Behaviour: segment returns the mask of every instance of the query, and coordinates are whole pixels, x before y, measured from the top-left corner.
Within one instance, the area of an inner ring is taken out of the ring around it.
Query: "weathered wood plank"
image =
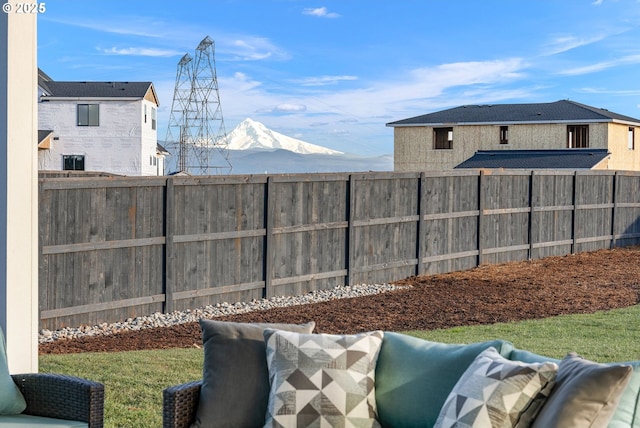
[[[197,297],[204,297],[250,290],[262,290],[264,287],[264,282],[256,282],[254,283],[248,283],[224,286],[220,286],[209,288],[177,292],[172,295],[175,300],[187,299]]]
[[[48,310],[42,310],[40,313],[40,318],[43,319],[82,314],[107,310],[123,308],[144,304],[163,302],[165,297],[163,293],[157,295],[140,297],[138,298],[126,299],[101,303],[84,305],[79,305],[71,307]]]
[[[232,239],[252,237],[261,237],[266,235],[266,229],[256,229],[254,230],[244,230],[229,232],[222,232],[206,233],[187,235],[175,235],[173,239],[173,243],[185,243],[207,241],[227,240]]]
[[[57,245],[43,247],[42,254],[46,255],[53,254],[65,254],[79,252],[83,252],[99,250],[117,249],[148,246],[165,244],[165,237],[156,237],[152,238],[130,239],[113,241],[91,242],[75,244]]]

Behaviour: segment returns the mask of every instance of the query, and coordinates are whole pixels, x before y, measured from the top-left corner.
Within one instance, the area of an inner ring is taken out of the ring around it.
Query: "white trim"
[[[0,139],[0,162],[2,166],[0,174],[0,201],[2,205],[0,219],[0,300],[0,323],[5,331],[9,370],[13,373],[38,372],[38,210],[37,167],[37,101],[38,91],[36,19],[36,14],[12,14],[0,13],[0,97],[6,105],[0,109]],[[17,0],[8,0],[15,6]]]

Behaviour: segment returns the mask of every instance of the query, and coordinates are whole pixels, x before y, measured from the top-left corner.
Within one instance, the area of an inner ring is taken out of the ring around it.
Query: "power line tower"
[[[177,171],[198,175],[219,174],[228,174],[231,170],[226,141],[226,131],[223,118],[216,72],[213,40],[207,35],[196,48],[195,59],[188,54],[184,55],[178,63],[174,95],[165,142],[172,154]]]

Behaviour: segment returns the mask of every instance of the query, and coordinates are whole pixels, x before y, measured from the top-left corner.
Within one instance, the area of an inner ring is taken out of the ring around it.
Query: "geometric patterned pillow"
[[[494,348],[490,347],[477,356],[453,388],[441,410],[434,428],[446,428],[451,427],[462,428],[481,427],[485,428],[510,427],[524,428],[530,425],[553,387],[558,368],[557,364],[552,362],[534,363],[526,363],[508,360],[501,356]]]
[[[264,333],[271,388],[267,410],[265,427],[356,427],[361,428],[378,427],[375,397],[375,368],[384,332],[378,331],[353,335],[305,334],[268,329]]]

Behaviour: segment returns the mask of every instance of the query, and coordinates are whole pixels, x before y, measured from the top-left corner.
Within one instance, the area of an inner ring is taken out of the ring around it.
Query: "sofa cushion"
[[[519,361],[528,363],[547,362],[553,362],[558,364],[562,361],[560,360],[544,356],[525,350],[517,349],[513,349],[511,353],[508,358],[513,361]]]
[[[625,362],[620,364],[632,366],[633,372],[626,387],[623,392],[612,418],[607,428],[640,428],[640,361],[634,361],[632,362]]]
[[[21,414],[19,415],[14,415],[0,416],[0,426],[3,428],[22,428],[31,427],[38,428],[36,427],[57,428],[88,428],[88,423],[84,422],[65,420]]]
[[[626,387],[625,388],[611,420],[607,428],[640,428],[640,360],[620,363],[610,363],[617,365],[628,365],[633,368],[633,372]],[[513,360],[528,362],[541,362],[548,361],[560,363],[560,360],[536,354],[526,350],[514,349],[509,358]]]
[[[265,427],[293,427],[338,426],[363,428],[380,426],[376,420],[375,383],[375,367],[384,332],[378,331],[353,335],[305,334],[267,329],[264,333],[271,388],[266,419]]]
[[[24,398],[11,377],[8,367],[8,363],[6,355],[6,347],[3,333],[0,328],[0,415],[9,415],[18,414],[25,410],[26,404]]]
[[[192,426],[196,428],[235,427],[263,427],[269,393],[269,381],[263,332],[266,327],[307,333],[311,333],[315,325],[314,321],[302,325],[280,324],[251,324],[204,320],[199,321],[202,331],[204,349],[203,380],[195,422]]]
[[[458,380],[478,354],[490,347],[494,347],[503,355],[509,355],[514,347],[509,342],[497,340],[471,344],[447,344],[428,341],[399,333],[385,332],[376,370],[376,397],[378,413],[378,419],[383,427],[424,427],[433,425],[448,395]]]
[[[531,422],[536,415],[552,389],[559,365],[552,363],[527,363],[509,360],[499,354],[494,348],[490,347],[479,354],[463,374],[447,398],[434,427],[439,428],[508,427],[529,427]]]
[[[632,374],[631,366],[601,364],[582,359],[575,353],[569,353],[560,363],[556,384],[549,397],[532,425],[533,428],[571,427],[576,428],[587,427],[592,428],[607,427],[611,419],[622,394]]]

